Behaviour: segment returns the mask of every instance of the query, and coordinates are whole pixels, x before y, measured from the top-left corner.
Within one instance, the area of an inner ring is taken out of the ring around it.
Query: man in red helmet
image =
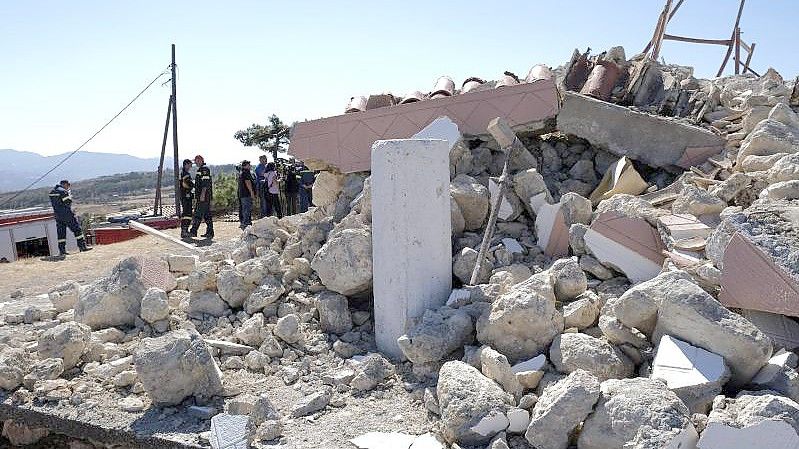
[[[200,221],[206,222],[206,233],[202,237],[212,239],[214,235],[213,225],[211,213],[212,187],[212,180],[210,170],[204,161],[204,158],[200,155],[195,156],[194,161],[198,168],[195,178],[195,192],[197,200],[190,232],[190,237],[196,237],[198,229],[200,225]]]

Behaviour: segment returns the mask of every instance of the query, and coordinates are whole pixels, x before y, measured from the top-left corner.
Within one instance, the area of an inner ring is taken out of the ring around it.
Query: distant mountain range
[[[78,152],[54,171],[33,187],[38,187],[55,185],[59,180],[66,179],[74,181],[122,173],[157,170],[160,158],[143,158],[122,154],[91,152]],[[16,191],[24,188],[64,158],[67,153],[51,156],[43,156],[32,152],[7,149],[0,149],[0,192]],[[171,167],[172,159],[168,157],[165,161],[165,167]]]

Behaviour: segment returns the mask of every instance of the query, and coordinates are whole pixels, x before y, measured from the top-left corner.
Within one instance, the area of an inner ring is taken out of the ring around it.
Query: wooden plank
[[[186,249],[196,252],[198,251],[198,247],[183,241],[160,231],[143,224],[134,220],[130,220],[128,223],[129,227],[161,239],[175,244],[181,246]]]
[[[749,67],[754,51],[756,44],[752,43],[751,47],[747,48],[748,54],[746,60],[744,64],[743,73],[745,74],[748,70],[752,70]],[[741,41],[741,44],[744,45],[743,41]]]
[[[731,40],[713,39],[709,39],[693,38],[689,37],[666,34],[662,37],[667,40],[672,40],[676,41],[693,43],[708,44],[727,46],[731,44]]]
[[[735,23],[733,28],[732,33],[730,40],[734,40],[736,35],[736,30],[738,29],[745,2],[745,0],[741,0]],[[721,76],[728,61],[733,49],[733,45],[730,44],[721,66],[716,76],[719,77]]]
[[[735,34],[735,68],[734,73],[739,75],[741,66],[740,55],[740,28],[738,27]]]

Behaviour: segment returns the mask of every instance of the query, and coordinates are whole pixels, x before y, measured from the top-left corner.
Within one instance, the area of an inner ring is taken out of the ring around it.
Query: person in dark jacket
[[[206,225],[206,233],[201,236],[210,239],[214,237],[214,232],[211,212],[212,190],[212,179],[209,167],[205,164],[204,159],[201,155],[196,155],[194,161],[198,167],[195,179],[195,186],[196,204],[190,234],[191,237],[196,237],[200,222],[204,221]]]
[[[286,209],[286,215],[293,215],[297,213],[297,204],[299,189],[299,183],[296,171],[294,165],[287,165],[285,171],[285,187]]]
[[[73,201],[72,200],[70,189],[70,184],[68,180],[63,180],[50,191],[49,196],[50,201],[53,208],[56,221],[59,255],[64,256],[68,255],[66,248],[66,229],[69,228],[76,238],[79,249],[82,252],[92,249],[87,247],[84,235],[76,217],[71,207]]]
[[[313,171],[309,170],[303,163],[300,168],[299,177],[300,181],[299,194],[299,212],[302,213],[307,212],[312,203],[312,192],[313,184],[315,180],[315,176]]]
[[[259,164],[255,167],[256,186],[256,190],[259,199],[260,213],[261,218],[268,216],[268,190],[266,187],[266,182],[265,175],[267,163],[267,156],[261,155],[259,158]]]
[[[255,186],[255,181],[251,172],[251,166],[250,161],[244,160],[241,164],[241,170],[239,176],[238,191],[241,204],[240,227],[242,230],[252,224],[252,218],[253,200],[256,195]]]
[[[192,223],[194,192],[194,183],[190,172],[192,165],[192,161],[188,159],[185,159],[182,164],[182,168],[180,182],[181,221],[181,238],[187,238],[190,236],[189,229]]]

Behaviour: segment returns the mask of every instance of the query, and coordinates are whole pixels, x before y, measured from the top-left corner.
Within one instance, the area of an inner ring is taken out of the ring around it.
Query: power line
[[[127,109],[142,95],[160,78],[168,73],[169,73],[169,67],[159,74],[143,89],[115,115],[90,137],[77,148],[71,152],[49,170],[42,175],[23,189],[15,193],[12,197],[8,199],[0,205],[0,209],[11,203],[17,197],[28,190],[58,168],[86,145],[98,135]]]

